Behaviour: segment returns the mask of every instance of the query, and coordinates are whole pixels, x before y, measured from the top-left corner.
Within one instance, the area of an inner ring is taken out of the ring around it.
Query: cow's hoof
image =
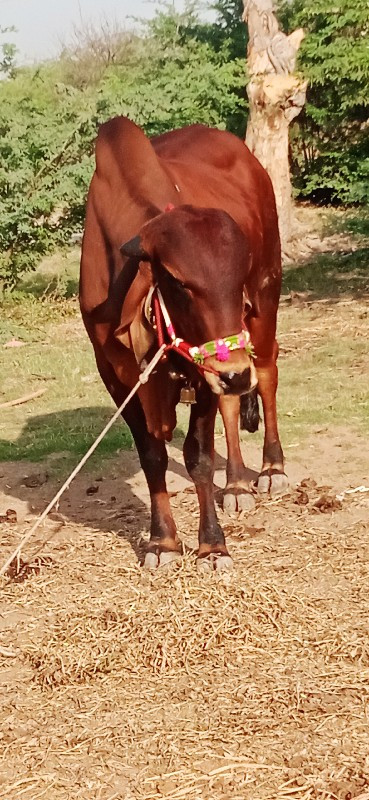
[[[180,553],[173,551],[153,552],[149,551],[151,552],[146,553],[144,563],[144,568],[148,570],[155,570],[161,567],[165,567],[177,561],[180,557]]]
[[[159,566],[161,567],[168,566],[168,565],[176,563],[181,558],[181,554],[179,552],[173,551],[169,551],[165,552],[162,552],[159,557]]]
[[[208,556],[204,557],[198,558],[196,562],[197,570],[201,573],[207,573],[216,571],[219,572],[228,572],[233,569],[233,562],[232,558],[228,555],[214,553],[210,553]]]
[[[262,496],[270,495],[274,497],[286,494],[289,489],[288,477],[283,473],[273,469],[260,473],[257,483],[258,494]]]
[[[289,492],[289,484],[287,476],[283,473],[278,473],[280,474],[275,474],[271,476],[271,481],[270,492],[271,496],[283,495]]]
[[[223,510],[227,513],[233,513],[241,511],[252,511],[255,506],[255,500],[248,486],[243,483],[238,483],[234,482],[226,486],[223,498]]]
[[[159,556],[154,552],[148,552],[145,556],[144,563],[143,565],[145,569],[152,570],[154,570],[158,568],[159,564]]]
[[[269,490],[271,485],[271,480],[269,475],[267,474],[261,474],[258,479],[257,484],[257,488],[258,494],[264,496],[269,494]]]
[[[232,570],[234,566],[232,558],[228,555],[222,555],[217,558],[215,562],[215,570],[219,572],[228,572]]]

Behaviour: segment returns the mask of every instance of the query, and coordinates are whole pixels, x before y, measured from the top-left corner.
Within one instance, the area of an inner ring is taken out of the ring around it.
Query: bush
[[[230,58],[225,38],[215,48],[208,42],[201,40],[202,27],[192,11],[180,16],[173,11],[158,14],[142,36],[128,36],[124,31],[119,38],[116,29],[110,52],[107,41],[107,30],[96,43],[94,60],[90,27],[84,39],[69,50],[65,48],[60,59],[54,63],[42,64],[36,69],[21,69],[11,78],[0,83],[0,278],[5,286],[12,287],[26,270],[33,269],[44,254],[69,241],[71,234],[82,227],[86,192],[93,170],[93,145],[99,123],[117,114],[129,115],[151,135],[195,122],[202,122],[223,128],[238,125],[245,119],[244,81],[244,60]]]
[[[281,13],[287,31],[300,26],[307,32],[300,51],[299,66],[309,82],[306,108],[294,125],[291,144],[293,170],[296,188],[301,195],[318,199],[324,202],[337,201],[345,203],[369,203],[369,21],[367,0],[338,0],[333,4],[327,4],[325,0],[293,0],[282,6]]]

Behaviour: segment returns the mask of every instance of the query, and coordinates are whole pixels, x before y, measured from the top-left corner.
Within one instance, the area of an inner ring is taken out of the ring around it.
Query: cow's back
[[[268,175],[260,163],[243,142],[231,133],[209,128],[203,125],[194,125],[166,133],[151,139],[152,145],[161,162],[172,175],[182,179],[181,193],[192,195],[187,200],[197,205],[210,206],[210,200],[216,200],[216,206],[229,212],[246,231],[251,217],[254,222],[256,215],[263,221],[265,212],[277,222],[273,189]],[[232,206],[233,215],[228,208]]]
[[[279,251],[278,225],[273,190],[267,173],[241,140],[230,133],[200,125],[193,125],[148,139],[140,128],[125,117],[117,117],[101,126],[96,145],[96,168],[89,192],[81,266],[81,305],[87,314],[97,307],[109,303],[108,314],[117,311],[131,280],[131,275],[121,256],[120,244],[136,235],[144,223],[164,210],[168,204],[180,205],[185,204],[223,209],[229,213],[248,237],[253,258],[253,273],[256,283],[265,280],[265,271],[270,273],[278,269]]]

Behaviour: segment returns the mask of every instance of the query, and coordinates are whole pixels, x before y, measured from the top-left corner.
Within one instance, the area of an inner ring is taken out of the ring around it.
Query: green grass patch
[[[17,284],[17,293],[19,297],[30,296],[36,298],[48,298],[54,300],[62,300],[74,297],[78,294],[80,250],[77,246],[73,248],[59,251],[43,259],[36,272],[26,274],[24,278]]]
[[[348,425],[360,432],[369,432],[369,390],[366,369],[367,347],[365,339],[343,338],[333,335],[326,338],[309,352],[281,358],[279,364],[280,383],[278,395],[280,428],[283,441],[291,442],[291,438],[303,439],[318,426],[327,426],[331,427]]]
[[[0,428],[0,460],[24,460],[39,461],[51,454],[62,453],[78,456],[85,452],[113,413],[113,405],[97,373],[92,347],[81,326],[72,321],[65,323],[65,308],[59,316],[54,308],[53,321],[38,320],[37,328],[32,326],[28,317],[26,325],[12,323],[9,330],[7,321],[2,323],[0,333],[2,340],[12,334],[20,337],[27,344],[18,348],[0,348],[0,368],[3,379],[0,396],[2,401],[8,401],[40,389],[46,389],[44,395],[26,404],[2,410]],[[123,423],[112,428],[100,446],[100,454],[112,453],[123,447],[131,447],[132,439],[129,430]]]
[[[79,254],[77,248],[66,255],[56,254],[43,262],[40,269],[20,286],[17,293],[3,298],[0,326],[0,404],[41,389],[47,390],[42,396],[26,404],[0,410],[0,460],[47,461],[56,473],[62,465],[63,472],[83,455],[112,415],[114,406],[97,373],[93,350],[81,322],[75,292],[77,287]],[[279,422],[282,441],[285,446],[303,441],[319,426],[348,425],[360,432],[369,431],[369,405],[367,371],[367,340],[365,335],[369,313],[360,299],[369,288],[368,269],[369,249],[363,247],[349,253],[324,253],[285,270],[283,292],[308,292],[309,300],[325,300],[305,307],[280,307],[279,327],[282,350],[279,362],[280,381],[278,395]],[[90,463],[90,468],[109,456],[133,447],[130,431],[122,421],[116,423],[104,439]],[[185,407],[178,406],[178,424],[176,436],[182,437],[186,434],[189,412]],[[355,216],[341,215],[338,221],[349,228]],[[358,235],[366,232],[366,218],[361,223],[357,221]],[[12,348],[3,346],[14,338],[24,345]],[[338,302],[343,296],[359,299],[349,305]],[[253,438],[262,445],[262,428]],[[215,428],[219,434],[223,430],[220,417]],[[283,351],[283,343],[293,343]]]
[[[369,237],[369,208],[361,206],[357,208],[348,208],[343,211],[338,212],[329,215],[329,229],[337,232],[353,234],[360,239],[360,237]]]

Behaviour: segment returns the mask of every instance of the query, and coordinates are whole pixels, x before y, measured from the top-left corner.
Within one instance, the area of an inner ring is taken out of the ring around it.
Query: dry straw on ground
[[[2,771],[2,798],[9,800],[69,800],[158,800],[162,798],[198,800],[348,800],[369,792],[369,753],[368,534],[363,519],[367,510],[367,497],[345,499],[341,507],[324,514],[314,507],[318,489],[307,484],[308,503],[299,507],[297,497],[260,506],[249,520],[227,521],[234,534],[229,543],[238,564],[233,576],[197,575],[191,552],[172,570],[148,576],[139,569],[133,549],[140,545],[140,517],[128,518],[119,538],[90,529],[50,522],[43,534],[58,532],[45,551],[45,561],[22,583],[4,583],[2,592],[8,608],[2,619],[1,642],[12,650],[13,659],[3,655]],[[178,526],[189,548],[194,544],[197,509],[192,493],[182,492],[173,497]],[[6,528],[10,542],[14,542],[14,525]]]

